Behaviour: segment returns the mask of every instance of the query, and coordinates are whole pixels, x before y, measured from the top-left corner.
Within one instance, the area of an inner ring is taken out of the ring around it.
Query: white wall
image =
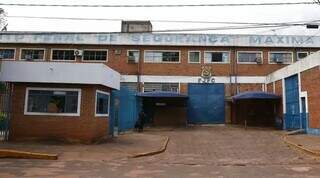
[[[15,82],[24,82],[47,83],[56,83],[79,84],[98,84],[106,86],[115,89],[119,89],[120,85],[120,74],[112,69],[103,64],[81,63],[50,62],[38,62],[16,61],[2,61],[0,76],[0,81]]]

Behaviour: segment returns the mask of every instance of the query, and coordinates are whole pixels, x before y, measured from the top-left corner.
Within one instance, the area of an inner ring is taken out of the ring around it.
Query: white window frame
[[[109,50],[107,49],[83,49],[83,55],[81,57],[81,61],[84,62],[90,62],[88,63],[93,62],[98,62],[96,63],[103,62],[108,62]],[[104,60],[84,60],[84,52],[87,51],[103,51],[107,52],[106,59]]]
[[[43,50],[44,51],[43,58],[44,59],[34,59],[31,61],[44,61],[46,57],[46,49],[44,48],[20,48],[20,51],[19,60],[25,61],[28,59],[22,59],[22,50]]]
[[[70,60],[56,59],[52,59],[53,55],[53,51],[56,50],[73,50],[74,51],[78,49],[66,48],[53,48],[51,49],[50,50],[50,61],[59,62],[74,62],[77,60],[76,55],[74,60]]]
[[[161,64],[162,63],[173,64],[177,64],[181,62],[181,51],[179,50],[144,50],[144,60],[143,58],[144,63],[157,63]],[[159,62],[155,62],[145,61],[146,57],[146,52],[152,52],[150,51],[161,52],[178,52],[179,54],[179,61],[177,62],[166,62],[168,61],[162,62],[164,61]]]
[[[16,50],[17,52],[16,48],[10,48],[8,47],[9,48],[5,47],[1,47],[0,49],[7,50],[5,49],[12,50],[13,49],[14,51],[14,55],[13,59],[6,58],[0,59],[3,60],[15,60],[16,58]]]
[[[203,59],[205,64],[228,64],[230,63],[230,59],[231,51],[222,51],[218,50],[218,51],[216,50],[214,51],[204,51],[203,55]],[[226,62],[207,62],[205,58],[207,52],[208,53],[220,53],[218,52],[224,53],[228,53],[228,61]]]
[[[307,54],[306,58],[309,54],[310,56],[310,52],[306,51],[297,51],[296,54],[296,60],[298,61],[304,58],[298,58],[298,54],[301,53],[306,53]]]
[[[293,57],[294,59],[293,54],[293,52],[291,51],[269,51],[268,54],[268,63],[271,64],[277,64],[279,63],[271,62],[271,53],[290,53],[291,55],[291,62],[290,63],[286,62],[280,63],[281,64],[292,64],[293,62]]]
[[[25,96],[24,111],[24,115],[34,115],[51,116],[80,116],[81,108],[81,89],[77,88],[50,88],[32,87],[27,87],[26,90]],[[29,92],[30,90],[51,91],[77,91],[78,93],[78,98],[77,113],[52,113],[34,112],[28,112],[28,104]]]
[[[136,49],[128,49],[127,52],[127,57],[126,55],[127,62],[128,64],[128,60],[129,52],[133,51],[134,52],[139,52],[139,56],[138,61],[135,61],[135,63],[139,63],[140,58],[141,54],[140,50]]]
[[[110,102],[111,98],[110,97],[110,93],[108,92],[103,91],[99,90],[96,90],[95,99],[95,109],[94,107],[95,113],[95,117],[109,117],[110,109]],[[97,111],[97,101],[98,93],[108,95],[109,98],[108,103],[108,114],[98,114]]]
[[[264,58],[263,51],[237,51],[237,57],[236,55],[237,59],[237,64],[263,64]],[[239,61],[239,53],[260,53],[261,55],[261,63],[253,62],[243,62]]]
[[[201,51],[199,50],[192,50],[188,51],[188,63],[193,64],[200,64],[201,62]],[[190,61],[190,53],[193,52],[198,52],[199,54],[199,62],[194,62]]]

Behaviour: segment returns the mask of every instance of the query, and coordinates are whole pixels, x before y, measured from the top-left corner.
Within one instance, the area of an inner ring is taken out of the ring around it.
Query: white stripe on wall
[[[145,75],[141,75],[141,82],[149,82],[170,83],[198,83],[198,78],[199,80],[200,76],[165,76]],[[258,83],[265,84],[266,80],[266,76],[245,76],[231,77],[231,81],[229,76],[214,76],[215,82],[216,83],[230,83],[230,80],[233,84],[236,80],[238,84],[239,83]],[[137,76],[135,75],[123,75],[122,74],[120,82],[137,82]]]

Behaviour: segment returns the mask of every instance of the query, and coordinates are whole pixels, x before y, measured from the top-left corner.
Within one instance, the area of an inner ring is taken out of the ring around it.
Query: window
[[[14,60],[15,58],[15,49],[0,49],[0,59],[7,59]]]
[[[179,84],[177,83],[145,83],[144,86],[144,92],[161,91],[166,91],[179,92]]]
[[[270,52],[269,55],[269,63],[285,63],[287,64],[292,62],[293,61],[293,57],[292,52]]]
[[[229,63],[229,52],[223,52],[215,51],[213,52],[204,52],[204,62],[207,63]]]
[[[170,51],[146,51],[144,61],[147,62],[156,63],[167,62],[171,62],[176,63],[180,62],[180,52]]]
[[[52,50],[52,60],[56,60],[59,61],[57,60],[69,61],[73,61],[75,60],[74,51],[75,50]]]
[[[139,62],[140,53],[139,50],[128,50],[127,52],[128,62],[135,62],[135,63]]]
[[[188,54],[188,62],[191,63],[200,63],[200,51],[189,51]]]
[[[239,52],[237,53],[237,57],[238,63],[254,63],[254,64],[258,63],[262,63],[262,52],[259,52],[249,51],[247,52]]]
[[[110,95],[109,93],[97,90],[96,93],[96,111],[95,116],[108,116],[109,114]]]
[[[297,61],[298,61],[308,56],[308,52],[297,52]]]
[[[121,82],[120,85],[120,87],[125,87],[127,89],[131,91],[138,91],[138,83],[136,82]]]
[[[20,59],[23,60],[44,60],[44,56],[45,50],[43,49],[21,49],[21,54]]]
[[[52,89],[44,88],[46,89],[38,88],[27,88],[26,99],[25,114],[38,115],[61,115],[80,116],[80,101],[81,89]]]
[[[107,54],[108,54],[106,50],[84,50],[83,55],[83,60],[86,61],[107,61]]]

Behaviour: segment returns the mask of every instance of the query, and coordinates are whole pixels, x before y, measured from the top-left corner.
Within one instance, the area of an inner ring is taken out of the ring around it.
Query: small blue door
[[[225,119],[225,114],[224,91],[224,84],[188,84],[188,97],[189,95],[188,104],[188,123],[195,124],[219,124],[224,123]]]
[[[301,97],[301,111],[302,109],[301,116],[302,128],[306,130],[307,128],[307,123],[308,115],[306,110],[306,106],[307,102],[306,104],[306,99],[305,97]]]
[[[300,115],[299,96],[298,76],[299,75],[294,75],[285,79],[285,94],[286,112],[284,117],[285,125],[285,129],[291,130],[294,129],[298,129],[302,128],[302,124]]]

